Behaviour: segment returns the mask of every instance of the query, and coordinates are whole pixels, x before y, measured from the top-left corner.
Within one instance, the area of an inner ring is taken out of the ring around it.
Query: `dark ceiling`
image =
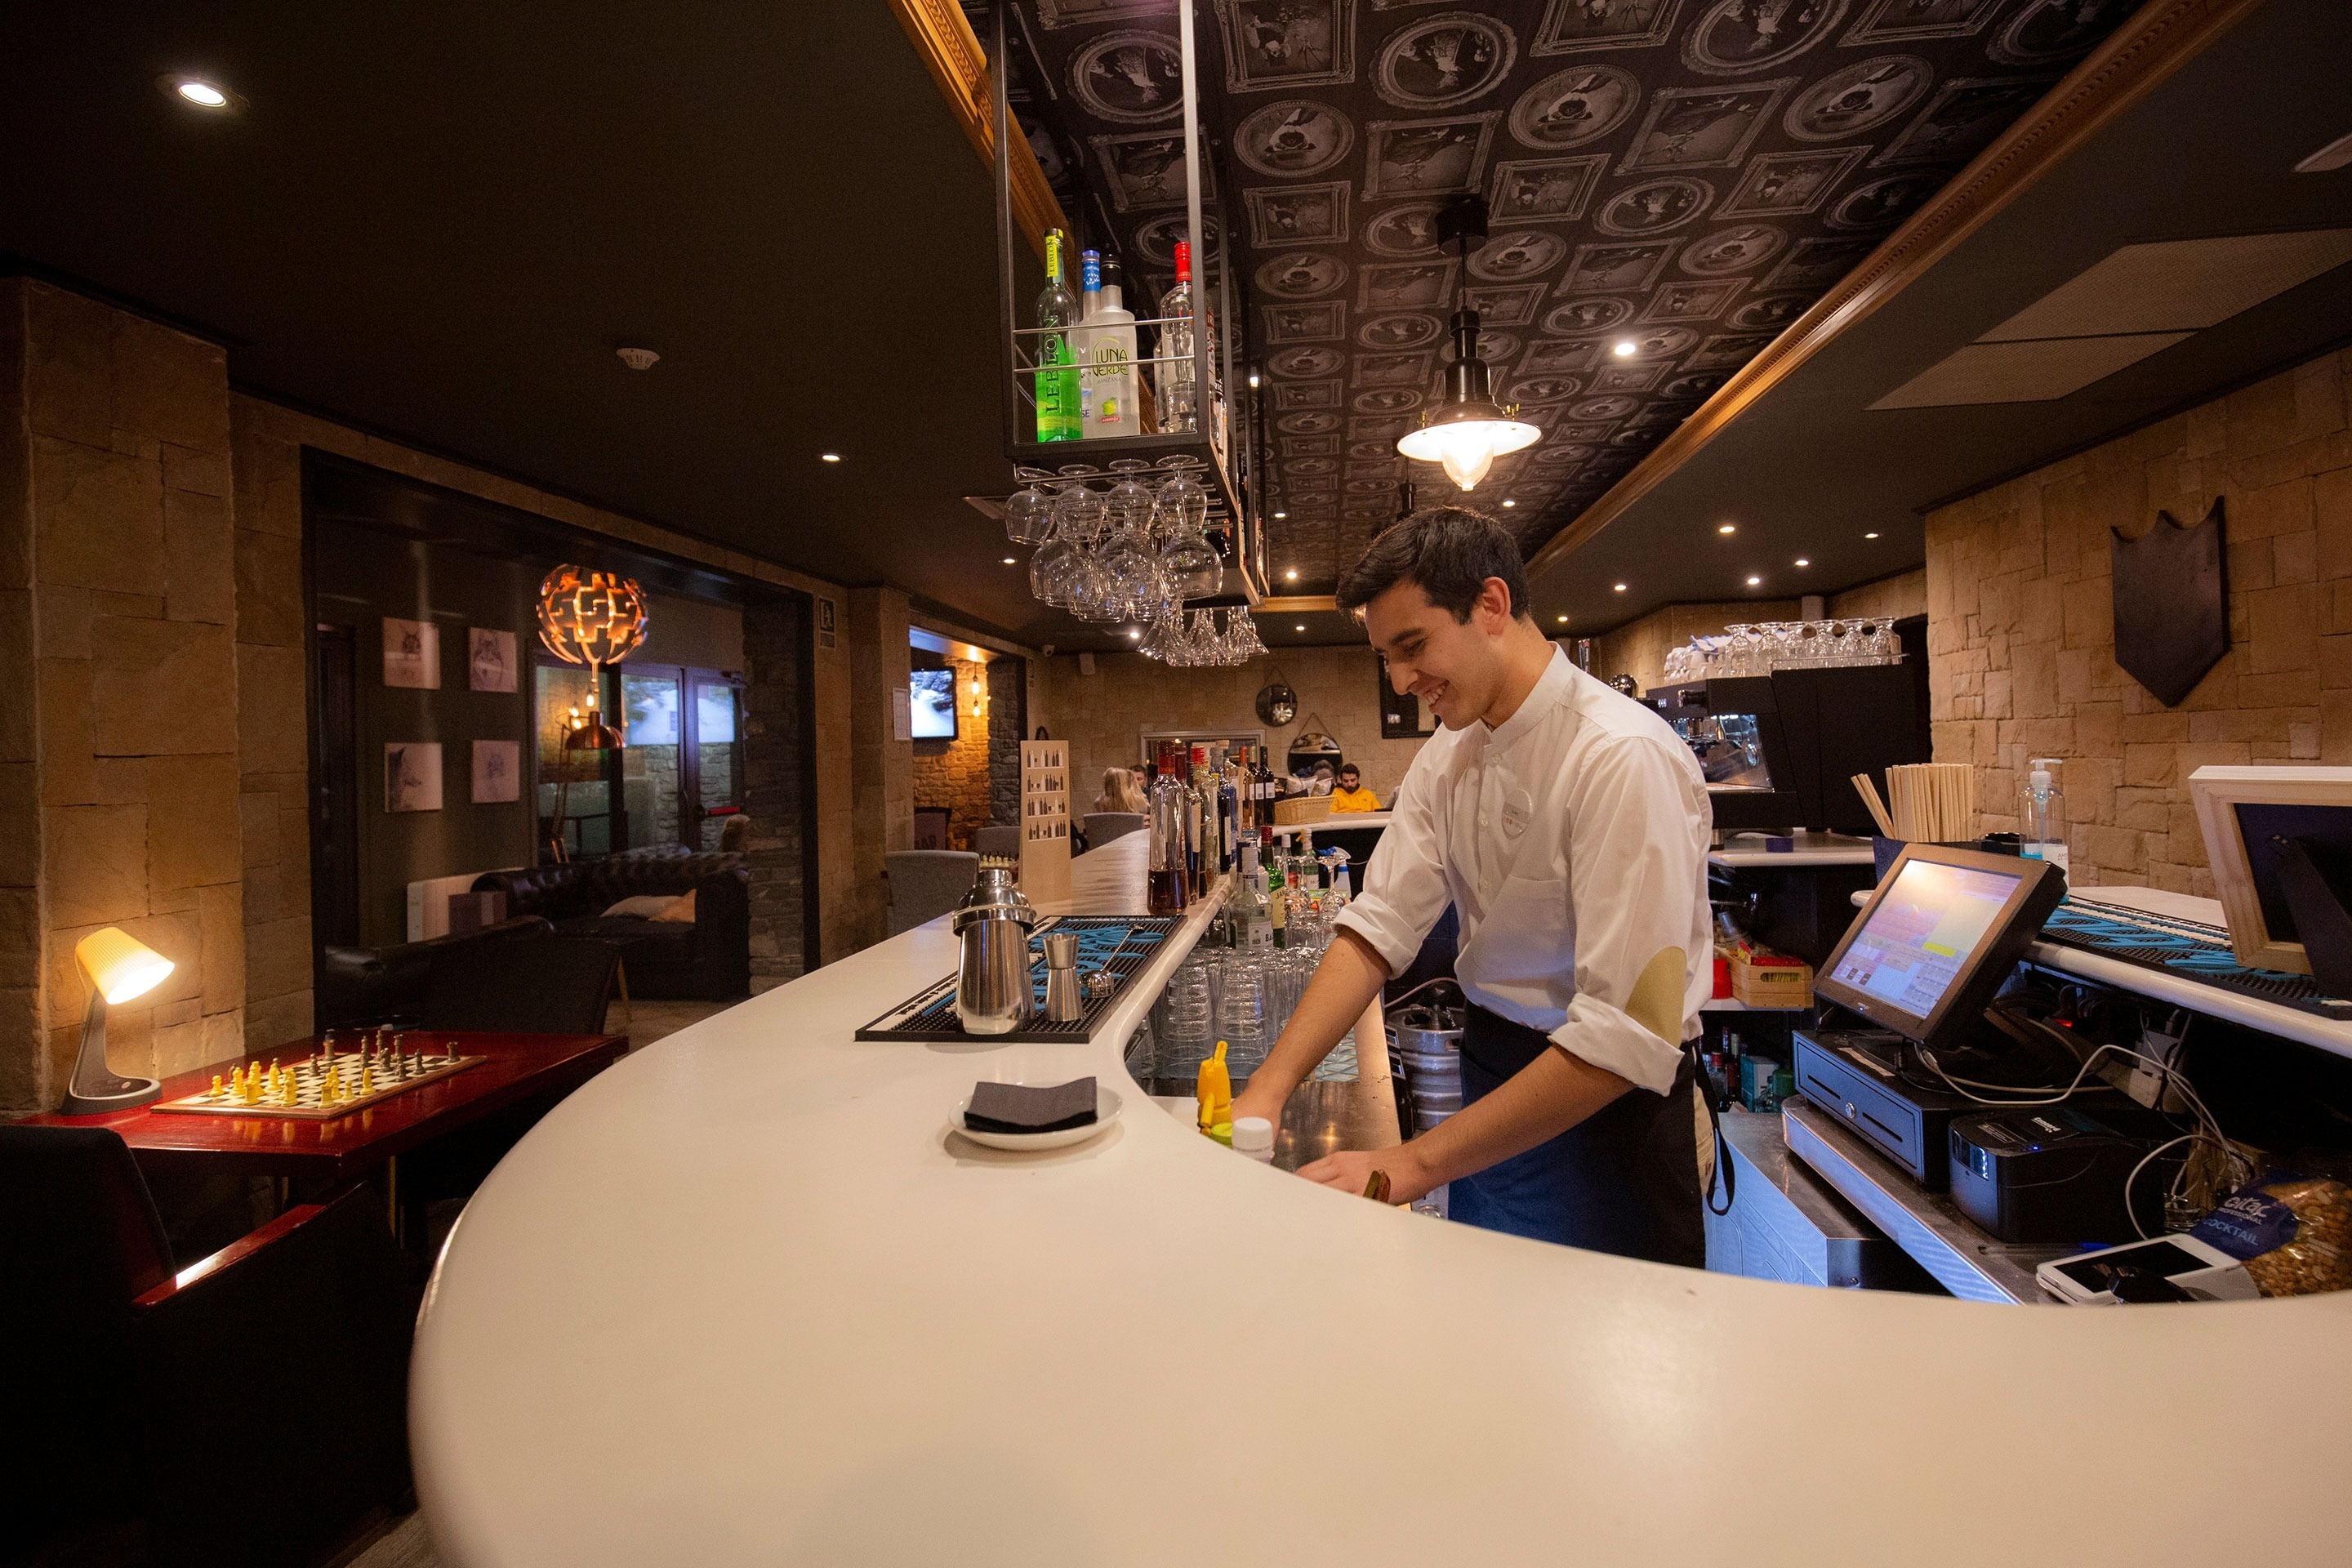
[[[236,384],[843,583],[892,580],[964,620],[1019,637],[1045,622],[997,529],[959,498],[1003,489],[989,182],[924,67],[882,0],[710,8],[591,3],[556,5],[14,5],[0,21],[0,250],[226,340]],[[154,79],[173,69],[213,75],[251,100],[244,118],[210,116],[165,99]],[[625,342],[660,352],[655,369],[631,373],[614,353]]]
[[[1769,392],[1622,515],[1534,577],[1534,599],[1547,630],[1565,613],[1574,633],[1601,631],[1662,603],[1780,597],[1836,589],[1918,565],[1925,554],[1921,509],[2047,461],[2352,339],[2352,266],[2338,266],[2062,398],[1876,411],[1868,406],[2126,245],[2352,226],[2352,169],[2296,174],[2294,165],[2352,130],[2352,34],[2343,0],[2269,0],[2055,167],[1929,271]]]
[[[1534,550],[1567,524],[2107,35],[2137,0],[1493,0],[1454,10],[1426,0],[1205,0],[1197,12],[1206,124],[1221,140],[1224,208],[1241,238],[1250,357],[1265,367],[1270,405],[1269,555],[1279,589],[1320,595],[1395,511],[1396,481],[1412,477],[1426,498],[1449,487],[1435,467],[1403,462],[1394,446],[1437,395],[1458,284],[1483,314],[1497,391],[1548,433],[1534,449],[1501,462],[1475,493]],[[1175,15],[1171,0],[1017,0],[1029,68],[1024,116],[1046,127],[1089,194],[1072,208],[1088,242],[1120,249],[1158,296],[1185,201]],[[1493,228],[1463,277],[1434,244],[1437,205],[1464,191],[1487,195]]]

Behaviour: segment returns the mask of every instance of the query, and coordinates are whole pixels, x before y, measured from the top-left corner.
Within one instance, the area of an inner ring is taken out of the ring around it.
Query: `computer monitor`
[[[1974,1023],[2064,892],[2063,876],[2046,861],[1922,844],[1907,846],[1823,965],[1816,983],[1817,994],[1918,1043],[1934,1046]]]

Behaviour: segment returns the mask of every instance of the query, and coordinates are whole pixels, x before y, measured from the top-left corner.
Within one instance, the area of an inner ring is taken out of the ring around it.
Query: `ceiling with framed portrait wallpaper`
[[[1394,445],[1437,397],[1456,300],[1478,309],[1497,394],[1546,432],[1539,444],[1498,462],[1475,496],[1533,551],[1569,523],[2017,118],[2135,8],[2135,0],[1197,0],[1203,126],[1237,239],[1245,354],[1264,374],[1270,560],[1282,591],[1328,594],[1341,569],[1396,512],[1397,482],[1412,478],[1423,500],[1450,488],[1435,466],[1406,463]],[[1012,97],[1024,130],[1085,243],[1109,247],[1155,300],[1167,285],[1185,200],[1175,0],[1015,0]],[[1437,206],[1461,192],[1484,193],[1491,206],[1489,241],[1462,267],[1435,245]],[[991,26],[985,0],[965,7],[982,39]]]

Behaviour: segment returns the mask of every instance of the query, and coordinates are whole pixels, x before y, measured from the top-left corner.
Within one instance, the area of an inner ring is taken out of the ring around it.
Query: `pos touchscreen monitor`
[[[1903,852],[1824,964],[1816,982],[1817,994],[1916,1042],[1932,1046],[1968,1027],[1984,1009],[2065,891],[2063,875],[2046,861],[1914,843]]]

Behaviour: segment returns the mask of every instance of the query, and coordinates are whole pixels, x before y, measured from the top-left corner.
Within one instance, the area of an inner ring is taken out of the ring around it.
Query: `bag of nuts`
[[[2352,1289],[2352,1188],[2334,1180],[2273,1173],[2235,1192],[2194,1227],[2191,1235],[2243,1261],[2248,1274],[2265,1296],[2277,1297]]]

